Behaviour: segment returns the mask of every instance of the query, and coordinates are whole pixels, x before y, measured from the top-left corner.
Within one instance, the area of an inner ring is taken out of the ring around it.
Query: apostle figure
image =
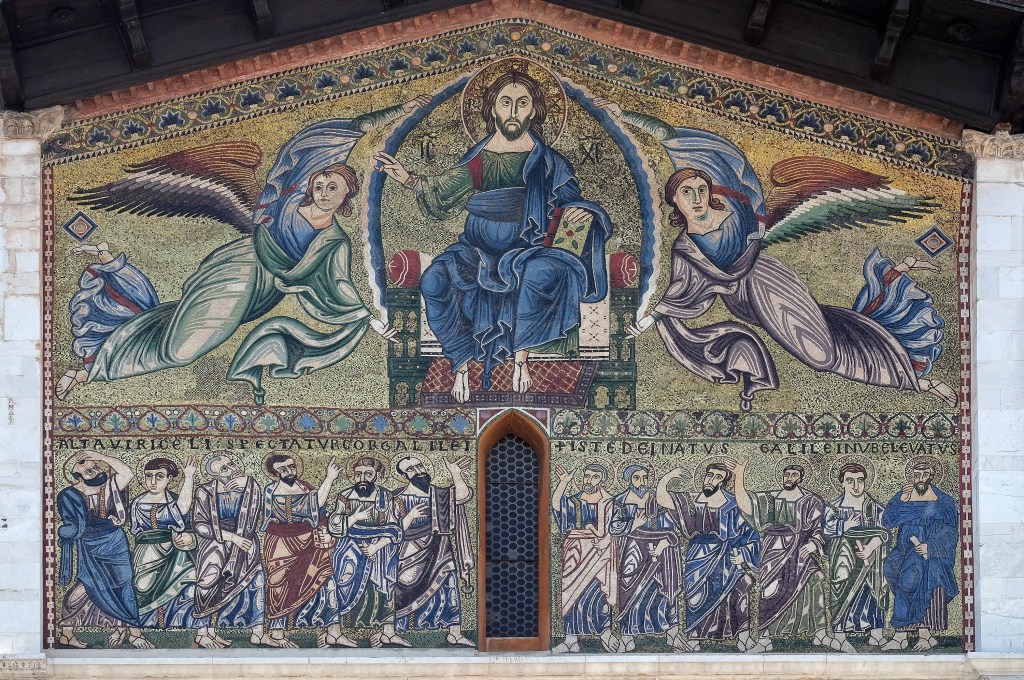
[[[402,539],[399,547],[397,585],[395,601],[396,631],[448,629],[446,639],[449,644],[472,647],[476,644],[462,634],[462,608],[459,585],[460,575],[467,593],[472,591],[468,581],[476,560],[471,548],[465,505],[474,495],[462,476],[473,464],[471,459],[443,460],[453,482],[453,486],[441,487],[434,484],[422,461],[407,455],[396,463],[397,472],[408,482],[405,487],[395,491],[402,514]]]
[[[342,634],[337,617],[337,594],[331,559],[330,542],[325,511],[331,488],[340,472],[333,458],[329,462],[324,480],[318,488],[299,478],[295,457],[285,454],[273,454],[265,460],[265,469],[274,481],[265,487],[263,497],[263,529],[266,533],[263,557],[267,583],[266,594],[266,615],[276,647],[298,647],[285,637],[286,630],[296,628],[325,628],[317,637],[317,647],[341,646],[355,647],[356,643]]]
[[[684,556],[684,585],[686,645],[690,651],[699,651],[701,640],[719,641],[736,637],[740,651],[750,651],[758,644],[749,636],[750,593],[759,563],[759,535],[744,518],[733,495],[724,488],[734,476],[723,463],[713,462],[707,465],[701,491],[694,493],[668,491],[669,482],[683,474],[683,468],[676,468],[665,475],[658,484],[656,497],[660,506],[674,513],[676,525],[684,537],[689,539]]]
[[[883,644],[884,621],[890,598],[890,590],[883,574],[883,566],[888,554],[889,532],[882,526],[883,508],[866,490],[867,470],[858,463],[849,463],[841,467],[838,477],[844,492],[826,507],[824,531],[831,540],[829,560],[829,579],[833,648],[847,652],[857,651],[848,640],[849,633],[868,633],[868,644],[874,646]]]
[[[134,475],[132,468],[118,459],[89,450],[73,452],[66,465],[68,481],[74,483],[57,494],[57,508],[63,522],[57,531],[60,548],[60,584],[68,587],[62,602],[58,644],[81,649],[87,645],[75,636],[75,627],[115,627],[115,632],[107,639],[110,647],[120,647],[126,640],[138,649],[150,649],[154,646],[145,639],[139,626],[138,606],[133,586],[133,573],[129,545],[123,527],[128,517],[128,485]],[[77,552],[77,573],[75,569],[75,552]]]
[[[622,651],[627,653],[635,648],[634,636],[644,634],[665,634],[669,647],[689,651],[689,647],[679,634],[678,598],[682,590],[682,567],[679,551],[679,542],[671,517],[659,507],[648,481],[649,470],[642,465],[631,464],[626,467],[622,476],[629,487],[614,498],[613,514],[609,529],[616,538],[618,566],[619,616]]]
[[[339,622],[347,628],[380,628],[370,638],[371,646],[376,647],[391,644],[409,647],[410,643],[395,632],[394,599],[398,560],[398,547],[402,533],[395,500],[391,492],[379,485],[385,466],[373,457],[361,457],[353,463],[353,485],[339,493],[334,513],[329,518],[329,532],[339,538],[333,549],[332,558],[337,586]]]
[[[589,463],[583,469],[583,487],[578,493],[566,495],[576,473],[560,464],[555,467],[559,480],[552,498],[552,507],[562,539],[562,596],[561,609],[566,639],[552,649],[555,653],[580,652],[579,636],[599,635],[605,651],[619,652],[623,644],[612,632],[612,610],[617,603],[619,592],[617,574],[616,545],[610,533],[614,500],[605,488],[608,476],[608,469],[597,463]]]
[[[196,489],[193,508],[192,525],[198,539],[196,551],[197,573],[195,616],[209,617],[209,624],[198,631],[196,640],[200,647],[211,649],[227,647],[232,643],[217,633],[217,629],[250,629],[250,643],[257,645],[284,646],[285,640],[271,637],[265,630],[265,576],[261,559],[262,554],[258,531],[262,525],[262,502],[260,489],[256,481],[227,452],[216,452],[207,457],[204,467],[209,481]]]
[[[918,639],[913,651],[924,651],[938,644],[930,632],[948,628],[948,603],[959,593],[954,570],[958,540],[958,509],[956,501],[933,484],[935,465],[930,462],[920,462],[913,467],[911,484],[893,497],[884,509],[883,526],[899,531],[896,542],[885,561],[884,570],[894,595],[894,611],[890,624],[896,631],[893,639],[883,646],[883,650],[898,650],[907,648],[908,631],[917,631]]]
[[[135,541],[133,557],[135,587],[141,626],[145,628],[165,629],[174,628],[195,629],[208,627],[208,619],[195,616],[195,591],[196,575],[194,551],[196,541],[189,524],[197,466],[194,460],[187,460],[183,470],[170,458],[158,457],[146,462],[143,471],[145,491],[133,500],[130,507],[130,522]],[[184,478],[178,495],[168,490],[169,484],[180,475]]]
[[[523,394],[533,386],[528,361],[531,351],[569,355],[578,346],[581,302],[597,302],[607,295],[607,271],[604,252],[612,227],[606,212],[597,204],[584,200],[572,165],[542,137],[550,103],[543,87],[520,59],[501,62],[505,70],[484,90],[479,111],[463,112],[484,119],[488,133],[454,166],[435,178],[412,174],[395,158],[382,152],[374,158],[388,176],[414,191],[424,216],[444,220],[466,211],[465,229],[457,242],[436,257],[423,275],[420,286],[429,326],[437,337],[455,375],[453,398],[461,403],[469,399],[468,361],[477,359],[482,365],[482,387],[489,390],[492,367],[510,359],[514,360],[512,389]],[[559,230],[582,234],[578,253],[552,245],[552,236]]]
[[[728,459],[725,464],[735,476],[737,504],[746,519],[761,536],[761,558],[757,579],[759,586],[758,619],[759,630],[768,632],[758,638],[752,652],[771,651],[773,638],[811,637],[815,645],[830,645],[831,639],[826,630],[823,564],[827,554],[827,544],[822,528],[825,506],[822,498],[800,485],[805,475],[805,468],[797,464],[785,465],[782,475],[782,490],[750,492],[745,485],[746,463]]]

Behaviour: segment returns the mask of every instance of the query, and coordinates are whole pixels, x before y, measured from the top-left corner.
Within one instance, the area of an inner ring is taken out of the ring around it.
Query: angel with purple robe
[[[946,383],[926,377],[941,354],[945,323],[935,309],[931,295],[919,288],[910,271],[939,269],[936,265],[908,257],[896,265],[876,248],[867,257],[863,269],[866,282],[851,309],[819,304],[805,283],[787,265],[761,252],[769,246],[818,232],[899,222],[926,214],[935,205],[927,199],[892,188],[885,178],[827,158],[794,157],[776,163],[769,175],[775,190],[765,197],[759,179],[741,150],[723,137],[702,130],[671,126],[646,114],[624,111],[616,103],[601,99],[597,103],[621,120],[648,132],[659,140],[676,168],[666,183],[664,199],[672,208],[670,223],[680,230],[672,248],[670,284],[652,313],[641,317],[628,330],[635,338],[655,325],[670,355],[694,374],[716,384],[740,384],[740,410],[749,411],[756,391],[779,388],[775,363],[763,339],[746,324],[758,326],[796,358],[813,369],[871,385],[931,393],[952,407],[957,395]],[[720,297],[737,320],[692,327],[686,322],[703,316]]]
[[[260,319],[277,307],[287,294],[294,294],[309,317],[334,328],[331,332],[316,331],[299,320],[279,315],[262,320],[244,339],[226,372],[229,380],[249,382],[256,404],[264,401],[263,377],[265,370],[274,378],[294,378],[334,365],[349,356],[370,328],[389,341],[396,331],[372,314],[360,298],[351,276],[352,242],[339,220],[353,214],[353,200],[360,187],[355,171],[345,163],[353,147],[369,129],[383,125],[423,105],[427,98],[423,97],[354,119],[334,119],[316,123],[299,132],[282,147],[262,189],[255,175],[264,155],[258,144],[234,139],[177,152],[125,168],[129,176],[99,187],[77,191],[71,198],[83,205],[115,212],[151,216],[208,217],[232,226],[245,235],[218,248],[204,258],[196,272],[184,282],[180,300],[161,303],[151,282],[141,271],[128,263],[126,254],[113,255],[106,244],[82,246],[73,252],[95,256],[98,261],[86,268],[70,304],[74,354],[81,358],[83,367],[65,372],[56,386],[56,397],[63,399],[77,386],[87,382],[116,380],[189,365],[227,341],[242,325]]]

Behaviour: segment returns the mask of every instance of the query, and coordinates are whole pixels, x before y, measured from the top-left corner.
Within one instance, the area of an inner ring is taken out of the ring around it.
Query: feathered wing
[[[891,187],[885,177],[858,169],[837,161],[816,157],[795,157],[781,161],[774,166],[769,174],[771,188],[766,200],[768,210],[767,231],[762,241],[765,246],[797,239],[810,234],[879,225],[899,223],[928,214],[938,207],[929,197],[914,195]]]
[[[80,205],[120,213],[153,216],[209,217],[225,223],[246,234],[253,232],[252,213],[262,188],[254,175],[262,160],[262,150],[255,143],[239,140],[230,140],[189,149],[125,167],[127,176],[105,185],[89,189],[80,189],[69,197]]]

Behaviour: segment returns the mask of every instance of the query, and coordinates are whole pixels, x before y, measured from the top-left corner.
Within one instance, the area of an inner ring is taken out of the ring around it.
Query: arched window
[[[480,651],[545,650],[549,649],[549,522],[546,509],[549,492],[548,473],[548,443],[544,431],[530,418],[515,411],[508,411],[487,425],[480,436],[478,471],[480,532],[478,569],[479,597],[479,647]]]

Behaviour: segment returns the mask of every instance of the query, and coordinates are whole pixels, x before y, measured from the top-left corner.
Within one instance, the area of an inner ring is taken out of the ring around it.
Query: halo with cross
[[[461,100],[461,115],[466,134],[474,144],[488,136],[486,121],[481,114],[485,92],[501,76],[511,71],[523,73],[539,83],[547,106],[547,115],[542,124],[544,142],[548,145],[553,144],[561,134],[565,126],[567,115],[567,96],[558,79],[549,69],[531,60],[521,57],[512,57],[495,61],[482,68],[470,78],[463,90]]]

